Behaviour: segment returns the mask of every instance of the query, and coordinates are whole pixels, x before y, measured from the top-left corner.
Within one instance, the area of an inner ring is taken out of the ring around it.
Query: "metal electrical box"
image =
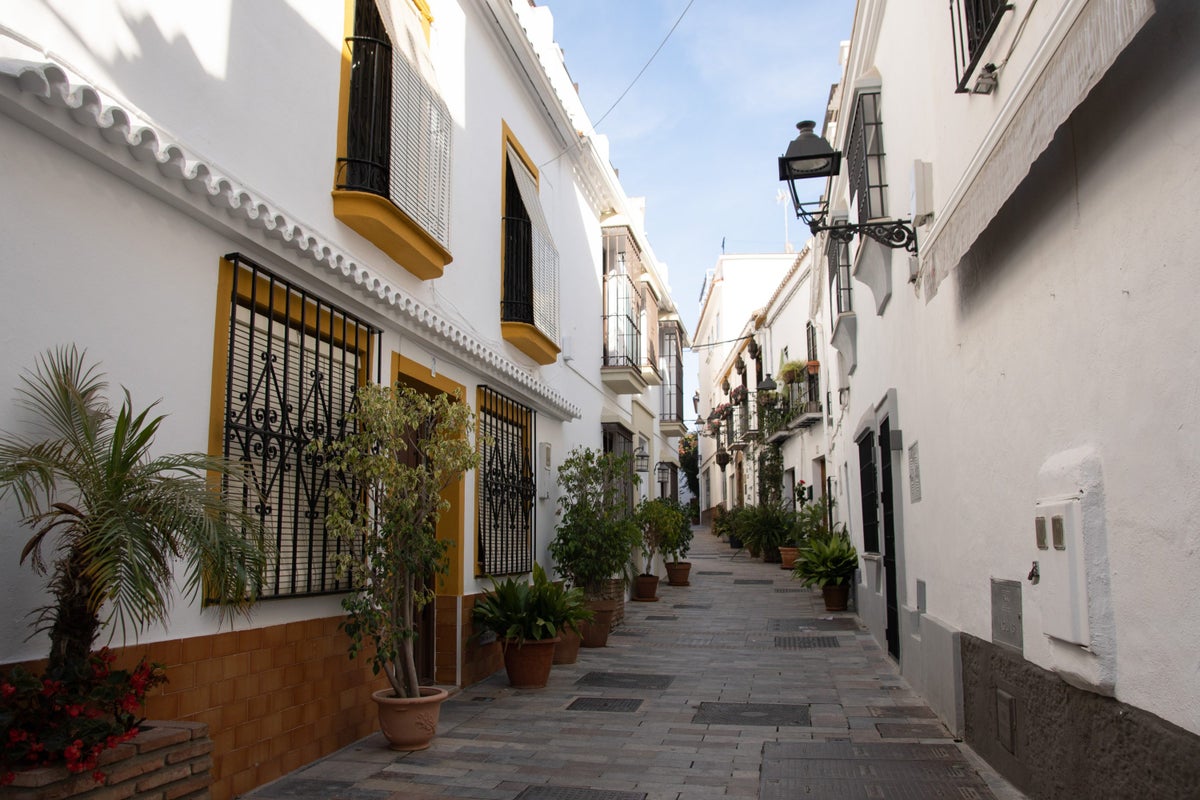
[[[1043,632],[1057,639],[1085,647],[1090,644],[1088,593],[1081,506],[1079,498],[1041,500],[1036,503],[1033,533],[1039,576],[1036,592],[1041,612]]]

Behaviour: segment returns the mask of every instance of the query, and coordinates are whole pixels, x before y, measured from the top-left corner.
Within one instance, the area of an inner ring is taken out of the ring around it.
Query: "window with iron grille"
[[[833,319],[835,323],[839,314],[852,312],[851,281],[849,250],[849,243],[839,242],[830,237],[827,246],[827,258],[829,273],[829,278],[832,288],[831,294],[834,301],[832,305]],[[810,352],[815,352],[814,346]]]
[[[479,574],[508,575],[525,573],[531,571],[535,541],[534,497],[536,493],[533,448],[536,435],[535,411],[491,388],[480,386],[477,407],[481,461],[478,471],[477,556]]]
[[[858,222],[886,217],[885,197],[887,186],[884,169],[885,154],[882,137],[882,122],[880,116],[880,92],[862,92],[856,98],[854,115],[852,119],[847,150],[848,171],[852,202],[857,198]]]
[[[806,325],[806,332],[807,352],[808,360],[813,361],[819,360],[818,355],[817,335],[815,326],[810,320]]]
[[[873,431],[866,431],[857,441],[859,456],[860,480],[860,490],[864,544],[864,552],[879,553],[879,525],[878,506],[879,500],[876,475],[875,438]]]
[[[225,487],[232,501],[258,514],[277,551],[268,573],[264,597],[283,597],[348,591],[348,583],[338,580],[332,559],[346,545],[325,535],[326,488],[334,478],[307,449],[313,439],[331,441],[345,435],[355,390],[378,374],[379,331],[339,308],[283,280],[240,255],[229,254],[223,269],[229,269],[227,354],[223,400],[223,453],[243,466],[254,485],[230,484]]]
[[[559,338],[559,256],[554,244],[541,206],[536,178],[510,143],[506,146],[504,207],[503,214],[504,244],[502,276],[501,320],[509,322],[519,322],[533,325],[556,345]]]
[[[641,338],[642,294],[637,284],[641,271],[640,257],[635,244],[624,228],[605,229],[603,255],[605,272],[604,319],[604,355],[603,366],[641,367]]]
[[[993,36],[1004,13],[1014,7],[1005,0],[950,0],[950,11],[952,22],[952,37],[955,59],[957,84],[956,93],[966,93],[970,91],[970,81],[987,45]]]
[[[661,353],[660,360],[660,368],[663,379],[661,397],[660,419],[664,421],[684,422],[683,369],[678,323],[671,321],[664,321],[660,328]]]
[[[631,431],[618,423],[602,423],[602,444],[604,453],[620,456],[629,456],[630,475],[628,480],[622,488],[627,501],[627,507],[631,512],[634,507],[633,465],[632,461],[634,449],[633,444],[633,435]]]
[[[347,39],[351,62],[346,152],[338,161],[337,189],[374,193],[387,198],[445,248],[449,246],[449,204],[451,136],[453,126],[448,109],[435,82],[425,47],[425,37],[415,8],[408,2],[392,2],[392,26],[402,41],[394,42],[374,0],[359,0],[355,3],[353,35]]]

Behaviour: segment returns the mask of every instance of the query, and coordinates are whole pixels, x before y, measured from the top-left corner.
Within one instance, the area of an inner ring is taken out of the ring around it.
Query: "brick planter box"
[[[89,773],[71,774],[62,765],[17,772],[13,784],[0,788],[0,800],[127,800],[196,800],[210,797],[209,787],[212,782],[212,743],[204,723],[173,721],[147,721],[136,738],[103,753],[97,767],[107,775],[104,783],[97,783]]]

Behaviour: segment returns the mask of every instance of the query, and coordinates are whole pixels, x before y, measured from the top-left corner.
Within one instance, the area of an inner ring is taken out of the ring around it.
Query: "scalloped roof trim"
[[[212,205],[247,227],[262,232],[328,270],[343,283],[351,283],[362,295],[381,301],[492,374],[520,385],[568,419],[581,418],[580,407],[472,334],[438,312],[372,272],[353,257],[227,175],[221,173],[118,104],[106,98],[92,86],[79,81],[73,86],[69,73],[56,63],[0,59],[0,75],[8,75],[22,93],[35,97],[50,107],[65,110],[72,120],[82,127],[97,130],[106,141],[126,148],[135,161],[155,165],[164,178],[181,183],[189,192],[204,197]]]

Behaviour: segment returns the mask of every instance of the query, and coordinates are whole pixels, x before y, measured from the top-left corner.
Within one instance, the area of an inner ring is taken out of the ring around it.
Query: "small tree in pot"
[[[341,575],[350,575],[357,590],[342,601],[349,616],[342,626],[351,639],[350,654],[354,658],[368,643],[373,645],[373,669],[386,675],[390,688],[375,693],[386,735],[400,737],[385,719],[390,699],[444,701],[445,691],[419,685],[414,653],[418,614],[435,596],[426,582],[431,575],[444,571],[448,543],[437,538],[436,523],[449,505],[441,493],[479,463],[479,455],[468,436],[475,415],[459,398],[444,394],[426,394],[408,386],[360,386],[348,421],[351,432],[341,441],[314,444],[314,451],[326,457],[331,471],[345,480],[330,485],[327,530],[346,547],[336,558]],[[392,741],[393,749],[418,749],[427,746],[435,730],[423,741]]]
[[[632,513],[631,494],[637,482],[630,454],[597,453],[589,448],[574,448],[558,469],[558,484],[562,492],[558,500],[560,521],[549,549],[559,573],[573,585],[582,588],[596,616],[584,629],[584,646],[604,646],[616,605],[614,599],[604,595],[609,580],[616,579],[623,589],[637,572],[632,557],[640,542],[640,531]]]
[[[659,554],[667,555],[668,548],[672,548],[679,535],[679,527],[682,521],[682,513],[677,504],[666,498],[644,499],[638,506],[635,516],[641,531],[641,549],[643,557],[643,569],[637,577],[637,600],[655,600],[659,578],[654,572],[654,559]]]

